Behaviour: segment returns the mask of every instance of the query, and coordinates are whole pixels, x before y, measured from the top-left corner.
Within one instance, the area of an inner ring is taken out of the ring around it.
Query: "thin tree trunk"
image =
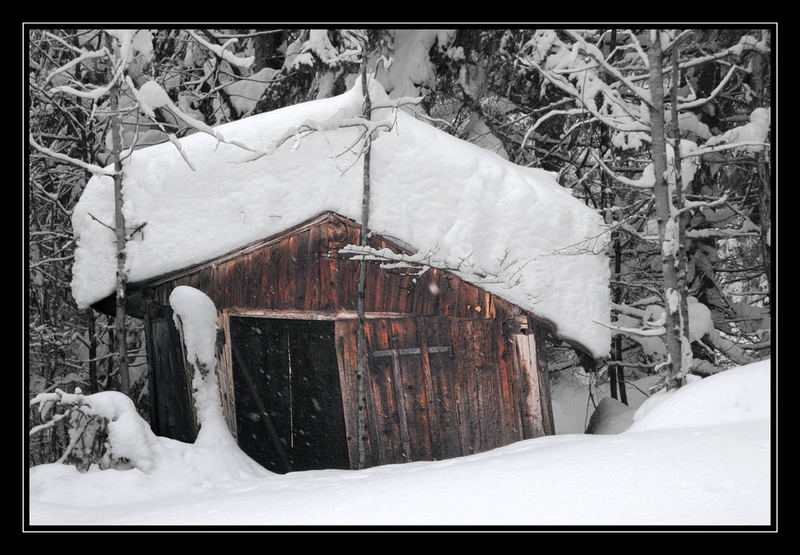
[[[669,185],[665,177],[667,167],[664,110],[664,103],[662,54],[658,30],[651,30],[648,54],[650,69],[649,79],[651,98],[651,147],[655,178],[654,191],[656,215],[658,226],[659,239],[662,249],[662,273],[666,319],[666,327],[665,341],[668,355],[666,376],[668,389],[676,389],[680,384],[676,378],[681,366],[681,351],[679,311],[679,295],[677,269],[675,265],[674,243],[679,239],[672,215]]]
[[[366,467],[366,396],[365,392],[366,368],[365,300],[365,293],[367,262],[363,257],[360,263],[360,268],[357,298],[358,327],[357,332],[357,390],[358,404],[357,423],[358,445],[358,469]],[[371,138],[368,130],[365,137],[364,152],[362,208],[360,238],[360,245],[365,248],[368,244],[369,202],[370,198],[370,162]],[[362,68],[362,89],[364,97],[364,115],[366,119],[371,119],[371,104],[367,81],[366,50],[365,48],[364,61]]]
[[[614,231],[613,236],[614,260],[614,274],[617,280],[621,280],[621,263],[622,253],[620,235],[619,231]],[[612,374],[616,371],[617,381],[617,385],[619,392],[619,399],[623,404],[628,404],[625,382],[624,367],[623,365],[609,367]],[[621,335],[615,335],[613,343],[614,360],[622,362],[622,339]],[[621,287],[617,286],[614,295],[615,303],[620,305],[622,297],[621,292]]]
[[[99,392],[97,373],[97,348],[96,325],[96,321],[93,309],[89,307],[88,311],[88,331],[89,347],[88,351],[89,361],[89,365],[88,369],[89,373],[89,393],[95,393]]]
[[[771,239],[771,186],[767,161],[764,152],[759,152],[756,157],[758,165],[758,175],[761,182],[761,190],[759,210],[760,216],[760,243],[762,258],[770,295],[772,290]],[[765,100],[765,88],[764,54],[754,51],[750,54],[751,68],[751,83],[756,96],[754,107],[763,107],[767,104]]]
[[[611,397],[627,404],[624,375],[624,367],[620,365],[609,365],[610,391]],[[612,241],[614,253],[614,275],[617,282],[621,281],[621,255],[620,232],[615,230],[612,234]],[[611,188],[611,178],[603,171],[601,177],[603,184],[601,202],[604,209],[608,205],[614,206],[613,192]],[[616,30],[611,28],[609,40],[603,42],[603,55],[606,60],[616,47]],[[622,361],[622,335],[615,335],[612,341],[613,358],[618,361]],[[601,141],[601,148],[610,149],[609,128],[602,124],[600,133]],[[622,296],[622,286],[616,285],[613,289],[613,295],[614,303],[620,304]],[[612,215],[608,220],[617,219]]]
[[[110,97],[112,146],[115,172],[114,179],[115,226],[117,261],[116,282],[116,293],[115,334],[118,366],[119,370],[121,391],[127,395],[130,391],[127,350],[127,338],[125,318],[126,312],[126,295],[127,277],[125,271],[125,262],[126,258],[125,247],[125,222],[122,210],[123,201],[122,194],[122,166],[120,158],[122,143],[120,131],[121,123],[118,113],[119,85],[114,85]],[[112,64],[109,71],[112,77],[115,69]]]
[[[678,67],[679,61],[680,44],[675,43],[672,50],[673,84],[671,91],[671,114],[673,133],[673,151],[674,159],[673,163],[676,175],[675,180],[674,206],[676,211],[673,217],[677,226],[678,241],[676,247],[674,263],[676,267],[678,284],[677,290],[680,296],[679,310],[681,357],[680,372],[678,377],[681,381],[690,370],[692,365],[692,353],[689,338],[689,327],[688,304],[686,280],[687,270],[686,237],[686,214],[682,211],[684,207],[684,201],[682,173],[682,162],[680,148],[680,130],[677,106],[678,102],[677,97],[680,76]]]

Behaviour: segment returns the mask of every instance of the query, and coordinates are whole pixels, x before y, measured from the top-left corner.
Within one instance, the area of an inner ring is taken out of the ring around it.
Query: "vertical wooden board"
[[[291,307],[288,291],[289,283],[294,277],[290,272],[289,259],[289,243],[288,239],[283,239],[276,245],[277,249],[277,265],[278,273],[277,277],[278,291],[275,308],[284,309]]]
[[[550,386],[550,380],[547,359],[547,347],[545,342],[544,335],[539,325],[533,324],[532,329],[534,336],[536,355],[535,359],[537,366],[537,372],[539,377],[540,389],[540,403],[542,414],[542,421],[545,435],[554,435],[555,433]]]
[[[239,306],[247,306],[246,275],[246,259],[241,259],[227,263],[228,269],[228,275],[231,292],[235,304]]]
[[[257,297],[255,306],[263,307],[268,306],[269,287],[270,285],[269,278],[268,265],[269,255],[271,250],[268,246],[255,252],[252,261],[257,283],[256,292]]]
[[[357,292],[360,268],[360,262],[355,260],[351,260],[349,255],[344,255],[344,257],[338,261],[337,268],[337,290],[340,296],[339,304],[341,309],[346,310],[357,310]],[[360,244],[360,230],[348,228],[348,238],[349,244]],[[366,292],[369,296],[369,284]],[[367,295],[365,301],[370,300]],[[367,303],[367,310],[369,310],[369,304]]]
[[[540,437],[545,435],[541,419],[541,410],[537,382],[535,362],[535,347],[531,345],[530,335],[516,334],[512,336],[514,343],[514,355],[520,386],[520,402],[524,439]]]
[[[498,374],[497,372],[499,394],[502,399],[502,410],[501,423],[503,444],[508,444],[523,439],[519,397],[519,386],[512,357],[509,347],[513,348],[513,344],[502,331],[502,324],[501,320],[496,320],[493,325],[494,356],[498,366]]]
[[[467,283],[461,283],[459,288],[458,307],[457,317],[464,318],[474,318],[478,313],[474,310],[479,301],[477,288]]]
[[[441,443],[441,434],[436,396],[434,392],[431,364],[428,349],[428,336],[425,320],[432,321],[432,318],[418,317],[416,321],[417,341],[420,346],[420,367],[422,387],[424,391],[424,402],[428,424],[428,436],[430,444],[430,459],[439,460],[443,458]],[[440,348],[439,342],[433,345]]]
[[[320,249],[318,261],[319,269],[320,290],[319,305],[319,310],[333,310],[335,306],[334,300],[337,298],[337,294],[334,269],[335,271],[335,254],[328,246],[324,240]]]
[[[358,464],[358,412],[356,371],[357,367],[356,356],[357,351],[356,340],[356,332],[357,322],[353,320],[336,320],[335,325],[335,341],[342,396],[342,403],[345,421],[346,439],[351,470],[356,469]],[[369,443],[369,432],[366,437]],[[372,451],[367,444],[368,451]]]
[[[388,274],[380,269],[379,264],[367,261],[361,263],[366,264],[367,270],[365,293],[365,311],[383,311],[387,303],[385,297],[397,294],[397,290],[388,283],[389,279]]]
[[[423,350],[420,344],[416,321],[410,318],[391,320],[392,333],[398,349],[419,349],[419,354],[399,355],[399,361],[401,380],[400,389],[403,394],[403,400],[397,400],[398,404],[403,402],[410,447],[409,460],[429,460],[433,459],[431,443],[431,428],[428,409],[428,390],[423,369]]]
[[[455,390],[458,409],[459,425],[465,455],[476,453],[480,451],[481,438],[480,419],[478,404],[477,370],[472,339],[471,321],[467,319],[453,319],[451,330],[453,345],[457,360],[457,369],[455,379]]]
[[[484,451],[498,447],[503,445],[501,423],[502,401],[497,382],[498,366],[493,356],[492,327],[492,322],[484,319],[477,319],[470,322],[472,350],[474,358],[477,393],[480,440],[479,450]]]
[[[158,408],[161,431],[164,436],[187,442],[193,442],[196,435],[190,386],[185,370],[180,336],[172,320],[172,312],[167,305],[165,318],[151,319],[153,342],[153,351],[156,355],[152,362],[158,391]]]
[[[290,275],[292,276],[289,297],[293,306],[299,309],[307,309],[306,300],[306,292],[307,282],[311,280],[311,276],[308,273],[308,262],[307,258],[308,240],[308,230],[295,234],[290,238],[291,252],[290,265],[289,263]]]
[[[222,334],[224,342],[217,342],[217,373],[223,412],[228,428],[235,439],[237,436],[236,415],[232,368],[231,351],[231,341],[229,321],[229,316],[227,311],[220,311],[218,321],[218,329]]]
[[[267,247],[265,251],[263,271],[265,275],[265,284],[263,293],[264,299],[264,308],[276,308],[278,305],[279,292],[278,277],[279,267],[278,259],[279,255],[274,247]]]
[[[479,290],[479,301],[478,305],[481,307],[480,313],[480,317],[484,319],[492,318],[492,315],[490,314],[492,306],[492,295],[484,290]]]
[[[440,283],[440,294],[442,297],[444,312],[445,316],[455,317],[459,314],[459,290],[462,283],[461,280],[453,276],[447,275]]]
[[[377,428],[377,437],[379,441],[381,452],[381,459],[389,463],[397,463],[408,462],[404,456],[399,416],[395,399],[392,362],[392,357],[375,357],[371,355],[376,351],[390,349],[389,336],[389,323],[384,319],[368,320],[366,325],[367,337],[367,350],[370,354],[368,358],[369,378],[369,390],[372,396],[371,402],[374,407],[374,424]]]
[[[452,342],[450,319],[443,317],[431,317],[422,319],[424,323],[424,334],[426,338],[430,368],[432,395],[432,405],[436,413],[436,418],[438,425],[438,437],[433,437],[434,452],[439,452],[437,458],[444,459],[459,456],[465,453],[459,423],[459,408],[456,398],[456,382],[455,377],[457,370],[453,341]],[[430,352],[430,346],[451,346],[450,352]]]
[[[287,239],[287,266],[285,307],[289,308],[297,306],[300,287],[298,282],[303,281],[297,278],[304,275],[298,267],[298,261],[300,237],[296,234],[292,234]]]
[[[319,255],[323,245],[322,236],[323,231],[322,226],[314,226],[308,231],[305,249],[305,257],[307,261],[307,265],[305,283],[305,307],[309,310],[320,310],[320,305],[319,301],[322,284],[320,278],[320,259]]]
[[[430,314],[432,310],[432,305],[436,297],[430,286],[434,269],[429,269],[413,283],[414,286],[412,294],[409,295],[406,307],[408,312],[418,314]]]

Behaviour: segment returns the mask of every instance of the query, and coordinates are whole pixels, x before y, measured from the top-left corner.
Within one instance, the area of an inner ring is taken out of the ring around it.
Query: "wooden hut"
[[[357,466],[356,335],[357,282],[361,263],[367,264],[366,311],[367,362],[366,453],[368,466],[469,455],[554,432],[546,366],[545,337],[567,338],[591,359],[609,342],[590,327],[608,316],[608,259],[593,251],[559,252],[598,234],[603,220],[561,188],[550,173],[517,166],[398,112],[394,130],[373,143],[373,199],[370,246],[410,255],[437,251],[439,260],[420,275],[340,252],[345,245],[359,245],[361,177],[337,156],[355,142],[352,130],[325,127],[325,136],[311,135],[293,149],[276,150],[253,162],[241,163],[241,150],[199,134],[182,139],[182,156],[170,143],[134,152],[125,169],[124,195],[128,204],[128,224],[137,228],[128,244],[128,313],[144,319],[149,360],[152,428],[161,435],[192,442],[197,432],[182,342],[167,299],[174,288],[185,284],[206,293],[218,310],[217,365],[223,407],[228,426],[244,451],[273,472]],[[92,178],[72,217],[78,243],[72,290],[78,304],[113,313],[114,236],[100,222],[114,219],[107,177]],[[342,96],[283,109],[219,127],[220,134],[263,148],[298,122],[357,113],[362,103],[357,88]],[[468,258],[471,267],[452,267],[446,262]],[[189,170],[183,156],[194,162]]]
[[[191,404],[189,372],[167,297],[176,286],[188,285],[206,293],[219,309],[218,372],[226,421],[244,451],[267,468],[276,472],[326,468],[354,468],[357,461],[356,412],[356,294],[360,261],[338,252],[343,245],[359,243],[360,225],[329,211],[304,223],[204,263],[134,285],[127,296],[130,314],[144,319],[150,368],[151,424],[156,433],[190,442],[197,432]],[[430,269],[419,276],[402,270],[382,269],[378,262],[366,262],[367,409],[367,460],[369,466],[423,460],[436,460],[481,452],[518,441],[554,433],[546,365],[545,338],[555,332],[553,324],[443,270]],[[377,235],[370,236],[371,246],[402,252],[403,248]],[[96,304],[96,308],[111,312],[113,296]]]

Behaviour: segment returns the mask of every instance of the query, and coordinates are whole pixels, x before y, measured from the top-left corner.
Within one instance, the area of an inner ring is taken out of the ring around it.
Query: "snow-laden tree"
[[[610,363],[597,374],[620,380],[652,373],[668,358],[660,323],[671,306],[663,288],[663,243],[655,208],[649,32],[641,29],[469,29],[145,29],[111,33],[97,29],[29,29],[29,106],[31,138],[28,207],[29,243],[29,356],[32,394],[76,384],[92,392],[119,388],[114,329],[103,316],[76,309],[69,290],[72,251],[71,209],[88,177],[114,163],[115,149],[123,165],[126,151],[136,149],[199,132],[215,134],[214,126],[268,110],[345,92],[361,77],[363,45],[368,43],[367,70],[393,98],[422,97],[422,102],[404,108],[434,125],[519,163],[558,172],[560,183],[606,216],[615,274],[612,290],[617,336]],[[771,225],[770,76],[771,35],[767,29],[678,29],[661,34],[665,135],[666,190],[674,192],[679,175],[684,204],[661,223],[682,223],[686,233],[668,242],[685,261],[679,306],[685,306],[682,331],[692,348],[691,371],[702,374],[767,356],[770,349]],[[138,405],[146,401],[144,352],[137,322],[129,320],[127,338],[131,368],[131,392]],[[575,365],[570,349],[555,344],[552,371]],[[146,231],[146,222],[126,222],[126,240]],[[119,129],[116,149],[111,131]]]
[[[563,183],[607,215],[616,259],[614,296],[618,333],[628,346],[617,343],[612,369],[629,368],[641,372],[670,362],[675,382],[688,372],[711,373],[731,362],[742,364],[762,356],[763,349],[769,347],[769,284],[768,249],[758,248],[769,242],[769,213],[763,202],[769,199],[769,91],[767,83],[770,36],[766,30],[740,30],[728,34],[694,30],[660,32],[652,37],[648,30],[537,30],[517,55],[519,63],[536,70],[543,80],[540,96],[556,95],[564,104],[538,118],[526,134],[534,146],[557,140],[553,153],[561,155]],[[728,274],[747,271],[749,285],[742,289]],[[522,155],[541,160],[534,149]]]

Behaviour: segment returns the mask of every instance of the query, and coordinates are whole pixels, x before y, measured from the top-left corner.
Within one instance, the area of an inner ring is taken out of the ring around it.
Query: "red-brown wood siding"
[[[524,439],[522,424],[522,405],[515,397],[522,389],[513,361],[496,349],[497,342],[510,343],[502,334],[501,323],[494,321],[437,317],[368,320],[366,324],[368,357],[367,406],[367,466],[423,460],[438,460],[481,452]],[[337,321],[336,346],[340,369],[350,462],[357,460],[356,417],[356,320]]]
[[[442,270],[430,269],[419,277],[380,268],[378,263],[367,264],[366,312],[373,314],[367,321],[368,362],[366,447],[368,466],[419,460],[443,459],[485,451],[520,440],[553,432],[543,344],[533,336],[518,335],[504,329],[503,322],[526,315],[532,325],[536,317],[499,298]],[[213,262],[151,284],[156,302],[167,306],[169,294],[177,285],[188,285],[204,291],[221,311],[225,342],[229,344],[228,314],[335,320],[335,344],[344,413],[347,447],[352,467],[357,460],[356,327],[355,313],[359,263],[337,253],[343,245],[359,243],[359,227],[331,213],[296,229]],[[236,402],[230,378],[230,357],[225,348],[220,350],[220,369],[226,415],[231,421]],[[161,333],[154,336],[154,350],[181,351],[174,338]],[[399,249],[388,241],[375,235],[371,240],[372,247]],[[534,326],[542,337],[545,325],[538,321]],[[155,365],[175,366],[166,360]]]
[[[155,286],[155,299],[167,305],[170,292],[178,285],[188,285],[202,290],[213,300],[217,308],[252,307],[270,309],[327,311],[356,310],[359,262],[337,252],[344,244],[359,244],[360,228],[332,214],[311,225],[302,227],[265,245],[237,255],[227,260],[208,264]],[[511,318],[515,311],[510,303],[441,270],[430,269],[418,278],[401,271],[381,269],[378,263],[368,263],[366,297],[366,310],[376,312],[398,312],[419,315],[445,315],[461,318]],[[376,236],[370,240],[372,247],[400,249],[388,241]]]

